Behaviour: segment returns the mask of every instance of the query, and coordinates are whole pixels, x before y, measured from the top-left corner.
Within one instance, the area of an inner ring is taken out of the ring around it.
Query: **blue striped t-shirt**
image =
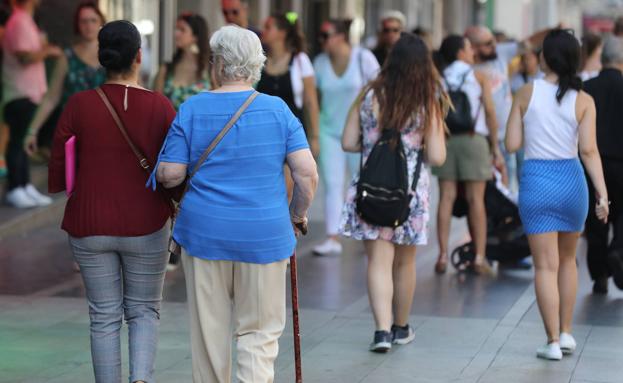
[[[309,147],[300,122],[280,98],[260,94],[252,103],[207,159],[192,180],[189,190],[183,201],[173,234],[174,238],[190,255],[207,260],[222,260],[266,264],[284,259],[292,255],[296,242],[290,220],[284,176],[284,163],[288,154]],[[187,164],[189,174],[203,152],[253,91],[226,93],[204,92],[192,97],[182,104],[168,134],[159,157],[159,161]]]

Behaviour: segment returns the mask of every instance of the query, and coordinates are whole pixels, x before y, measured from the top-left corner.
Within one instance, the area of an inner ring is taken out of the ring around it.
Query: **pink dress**
[[[429,194],[430,178],[427,165],[423,164],[415,194],[411,201],[409,218],[400,226],[396,228],[374,226],[364,221],[357,215],[355,200],[357,183],[359,175],[355,176],[348,189],[345,203],[342,214],[340,226],[340,234],[358,240],[372,240],[381,239],[400,245],[425,245],[427,241],[427,229],[429,218]],[[373,111],[373,94],[371,90],[363,100],[360,111],[360,122],[363,133],[363,162],[367,159],[374,145],[381,135],[376,116]],[[410,186],[413,179],[418,154],[423,142],[423,132],[420,118],[415,118],[402,132],[402,141],[407,158]]]

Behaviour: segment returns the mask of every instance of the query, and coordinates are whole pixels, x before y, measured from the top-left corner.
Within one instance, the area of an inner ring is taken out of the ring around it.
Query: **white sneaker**
[[[564,355],[568,355],[572,354],[575,350],[577,345],[575,340],[573,336],[571,334],[562,332],[560,335],[560,346],[561,350]]]
[[[17,208],[32,208],[38,206],[37,202],[28,195],[23,187],[19,187],[12,190],[6,194],[6,202],[10,205]]]
[[[540,358],[550,360],[557,361],[561,360],[563,355],[560,346],[559,342],[553,342],[540,347],[537,350],[537,357]]]
[[[32,184],[28,184],[24,189],[26,193],[31,199],[35,201],[38,206],[47,206],[51,204],[53,200],[49,197],[40,193]]]
[[[332,238],[328,238],[328,239],[319,245],[313,248],[313,253],[320,255],[337,254],[342,252],[342,246],[340,242]]]

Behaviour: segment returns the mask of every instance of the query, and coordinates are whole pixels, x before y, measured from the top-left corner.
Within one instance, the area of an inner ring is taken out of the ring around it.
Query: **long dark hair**
[[[283,13],[276,13],[271,16],[274,21],[275,25],[278,29],[286,32],[285,43],[287,49],[295,55],[306,51],[306,40],[301,28],[300,17],[288,17],[289,14]]]
[[[419,114],[423,120],[424,130],[429,131],[432,121],[436,118],[442,119],[446,109],[446,98],[441,85],[439,75],[433,63],[426,44],[421,38],[409,33],[402,33],[401,37],[391,50],[377,78],[370,83],[369,89],[373,90],[380,107],[379,123],[382,129],[393,129],[401,131],[410,120]]]
[[[581,49],[578,41],[570,30],[562,29],[554,29],[547,34],[543,43],[543,55],[546,63],[549,69],[558,75],[559,81],[559,85],[556,98],[559,103],[570,88],[578,91],[582,89],[582,81],[577,75],[580,65]]]
[[[208,65],[210,53],[209,48],[208,29],[206,21],[201,15],[189,12],[184,12],[178,17],[177,21],[183,21],[189,25],[193,35],[197,40],[197,44],[199,51],[197,59],[197,68],[196,77],[199,79],[203,78],[209,71]],[[172,74],[176,66],[180,61],[183,55],[183,49],[178,48],[175,53],[171,62],[167,66],[167,73]]]
[[[439,50],[434,53],[433,57],[436,67],[441,74],[452,63],[457,60],[458,53],[465,48],[466,40],[464,36],[454,34],[448,36],[443,40]]]

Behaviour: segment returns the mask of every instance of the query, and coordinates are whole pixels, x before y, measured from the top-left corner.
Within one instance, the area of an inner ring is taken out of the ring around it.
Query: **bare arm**
[[[548,33],[552,30],[551,28],[547,28],[536,32],[532,35],[527,38],[527,39],[523,41],[526,42],[532,46],[537,46],[535,47],[541,46],[544,40]],[[561,25],[558,26],[561,27]]]
[[[360,103],[356,101],[351,107],[349,111],[345,127],[343,132],[342,139],[342,149],[347,152],[357,152],[361,151],[361,137],[360,118],[359,114],[360,110]]]
[[[169,189],[177,186],[181,184],[185,180],[187,173],[187,165],[185,164],[166,162],[160,162],[157,170],[156,179],[158,182],[162,183],[165,188]]]
[[[25,150],[30,155],[36,151],[36,138],[40,129],[49,117],[52,112],[59,104],[61,99],[64,83],[68,69],[68,63],[65,56],[61,56],[57,61],[52,77],[48,91],[45,95],[41,103],[38,107],[28,129],[28,135],[25,144]]]
[[[519,90],[515,96],[507,125],[507,128],[505,140],[505,147],[508,152],[513,153],[519,150],[523,145],[523,118],[531,97],[533,87],[532,84],[527,84]]]
[[[445,124],[441,116],[437,116],[431,120],[431,127],[427,132],[424,141],[426,145],[425,151],[427,162],[432,166],[442,166],[446,159],[446,145]]]
[[[596,110],[593,99],[586,93],[580,91],[576,105],[576,116],[579,122],[579,149],[581,158],[585,168],[594,186],[598,203],[601,207],[606,209],[605,217],[599,214],[599,205],[597,215],[602,220],[607,219],[608,196],[603,173],[601,161],[596,141]]]
[[[317,156],[319,153],[319,146],[318,142],[319,134],[319,111],[318,98],[314,76],[303,78],[304,94],[304,107],[310,126],[310,144],[313,156]]]
[[[167,72],[167,68],[165,65],[161,65],[157,74],[154,80],[153,90],[157,92],[162,93],[164,89],[164,85]]]
[[[498,124],[495,112],[495,108],[492,95],[491,87],[488,79],[485,74],[479,72],[475,72],[475,75],[482,89],[481,107],[484,111],[487,125],[489,132],[489,138],[491,149],[497,148],[498,136]]]
[[[315,161],[309,148],[289,153],[286,160],[291,172],[294,185],[292,200],[290,206],[290,211],[293,221],[306,218],[308,210],[313,200],[316,190],[318,182],[318,175]]]
[[[489,132],[489,143],[495,167],[497,168],[505,174],[505,169],[504,160],[498,144],[498,127],[499,127],[495,111],[495,107],[490,84],[487,76],[479,72],[475,72],[476,77],[482,89],[482,103],[485,113],[486,122]]]
[[[25,66],[42,61],[49,57],[59,57],[63,55],[62,50],[58,47],[54,45],[45,45],[43,48],[37,51],[19,51],[15,52],[15,56],[21,65]]]

